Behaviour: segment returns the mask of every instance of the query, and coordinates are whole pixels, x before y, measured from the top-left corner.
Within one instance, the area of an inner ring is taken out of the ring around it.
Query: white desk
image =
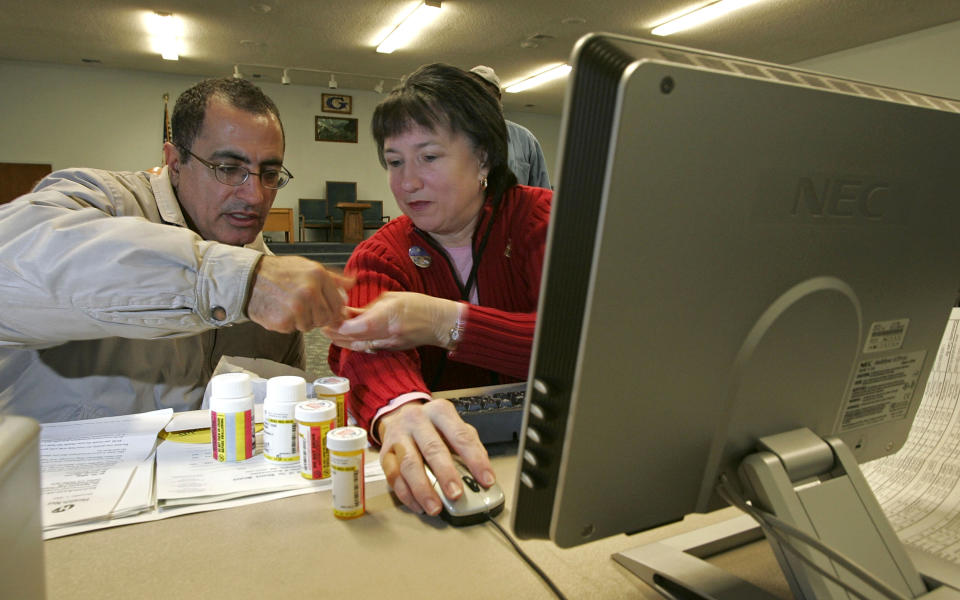
[[[552,593],[490,524],[455,529],[437,518],[418,517],[397,504],[382,482],[367,491],[367,516],[344,522],[332,516],[329,492],[97,531],[45,542],[48,599],[160,598],[373,598],[382,594],[389,599],[416,598],[553,598]],[[569,598],[659,598],[657,594],[610,558],[612,553],[730,517],[734,513],[728,509],[629,537],[620,535],[571,549],[561,550],[548,541],[522,541],[521,545]],[[722,555],[712,562],[784,598],[791,597],[770,550],[764,541]],[[508,499],[499,522],[508,527],[517,458],[511,455],[494,457],[494,466]]]

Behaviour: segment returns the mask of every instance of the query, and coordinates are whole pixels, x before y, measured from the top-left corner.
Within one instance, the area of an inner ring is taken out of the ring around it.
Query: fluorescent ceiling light
[[[422,29],[439,15],[441,2],[432,0],[424,0],[411,12],[377,45],[376,51],[380,53],[389,53],[408,44]]]
[[[653,29],[651,33],[658,36],[666,36],[695,27],[712,20],[716,19],[729,13],[755,3],[760,0],[718,0],[700,8],[670,19]]]
[[[544,84],[550,81],[566,76],[572,69],[571,65],[565,64],[556,65],[520,81],[506,86],[503,90],[508,93],[518,93]]]
[[[181,37],[183,33],[183,23],[181,19],[169,13],[154,13],[147,14],[147,26],[149,31],[154,52],[161,54],[162,58],[168,60],[178,60],[181,49]]]

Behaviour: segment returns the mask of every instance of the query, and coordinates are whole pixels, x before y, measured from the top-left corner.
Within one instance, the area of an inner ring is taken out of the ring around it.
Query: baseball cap
[[[470,69],[470,72],[477,74],[485,80],[499,89],[501,87],[501,83],[500,79],[492,68],[483,65],[479,65]]]

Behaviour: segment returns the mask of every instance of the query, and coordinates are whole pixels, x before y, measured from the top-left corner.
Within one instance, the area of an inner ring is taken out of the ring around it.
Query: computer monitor
[[[858,463],[892,453],[904,443],[960,285],[960,102],[748,60],[605,34],[591,34],[576,43],[562,121],[559,177],[552,210],[521,442],[512,527],[521,538],[548,538],[564,548],[622,532],[640,531],[726,505],[716,492],[721,476],[743,492],[740,464],[765,436],[805,429],[823,438],[839,438]]]

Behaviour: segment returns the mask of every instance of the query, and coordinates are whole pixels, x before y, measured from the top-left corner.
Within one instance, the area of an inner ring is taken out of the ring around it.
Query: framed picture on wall
[[[322,93],[322,111],[335,113],[348,114],[352,114],[352,96],[340,94],[332,94]]]
[[[315,137],[316,141],[340,142],[357,143],[358,139],[358,120],[353,118],[341,118],[337,117],[315,116]]]

